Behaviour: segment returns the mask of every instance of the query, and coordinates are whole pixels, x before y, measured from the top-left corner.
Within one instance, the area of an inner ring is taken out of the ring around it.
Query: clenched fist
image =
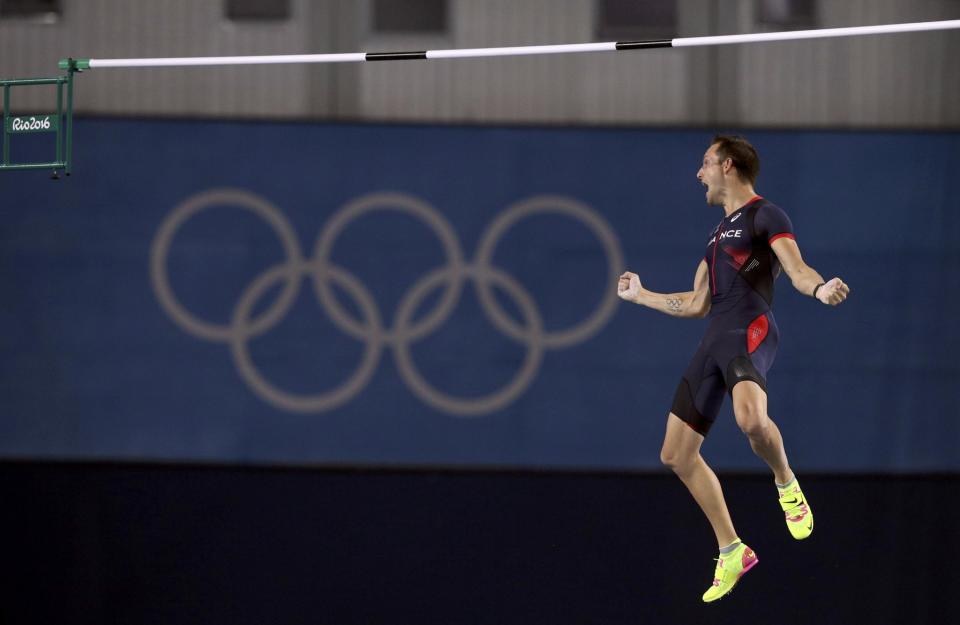
[[[835,306],[839,304],[845,300],[850,291],[849,287],[838,277],[836,277],[820,286],[817,292],[816,298],[824,304]]]
[[[635,302],[641,291],[641,284],[638,275],[629,271],[624,273],[619,277],[618,288],[618,296],[626,301]]]

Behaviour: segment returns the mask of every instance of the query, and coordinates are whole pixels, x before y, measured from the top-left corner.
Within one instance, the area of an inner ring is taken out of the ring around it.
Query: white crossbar
[[[708,46],[798,40],[960,29],[960,20],[939,21],[764,33],[679,38],[658,40],[482,48],[424,51],[287,55],[109,59],[67,59],[61,61],[61,67],[72,67],[76,69],[248,65],[292,63],[341,63],[375,61],[442,59],[481,57],[558,54],[603,51],[620,51],[653,48]]]

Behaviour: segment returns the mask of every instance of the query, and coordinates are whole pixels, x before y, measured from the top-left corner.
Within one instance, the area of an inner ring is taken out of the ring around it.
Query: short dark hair
[[[717,145],[717,153],[721,163],[729,157],[737,171],[740,179],[753,185],[758,177],[760,169],[760,160],[756,150],[745,137],[737,135],[730,135],[718,134],[713,137],[710,146]]]

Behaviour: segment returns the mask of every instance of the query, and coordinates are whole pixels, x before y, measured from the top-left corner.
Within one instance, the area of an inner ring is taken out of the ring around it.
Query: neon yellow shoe
[[[785,490],[779,490],[779,502],[784,512],[787,526],[792,536],[797,540],[801,540],[810,536],[813,530],[813,517],[812,510],[801,490],[798,482],[796,480]]]
[[[759,560],[754,551],[745,544],[741,543],[738,547],[728,554],[723,554],[717,560],[714,579],[711,586],[702,597],[704,602],[712,602],[730,593],[741,577],[757,564]]]

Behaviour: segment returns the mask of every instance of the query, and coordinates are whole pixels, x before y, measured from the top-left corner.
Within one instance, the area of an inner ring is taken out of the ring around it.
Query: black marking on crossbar
[[[645,41],[634,41],[616,42],[615,48],[619,51],[622,50],[628,50],[652,48],[661,48],[672,47],[672,40],[647,40]]]
[[[410,51],[408,52],[390,52],[366,53],[365,58],[366,61],[408,60],[427,60],[426,51]]]

